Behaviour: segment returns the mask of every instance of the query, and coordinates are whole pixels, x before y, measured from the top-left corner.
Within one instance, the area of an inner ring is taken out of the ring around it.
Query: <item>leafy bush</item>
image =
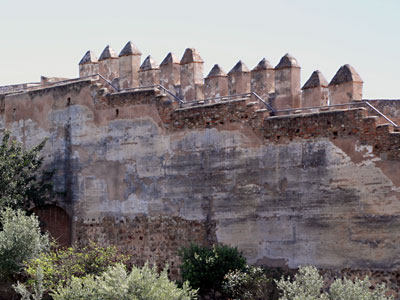
[[[121,263],[110,268],[100,276],[95,276],[91,275],[84,278],[78,278],[74,277],[65,287],[59,286],[52,295],[54,300],[85,300],[89,299],[116,300],[186,300],[195,299],[197,293],[191,290],[186,283],[182,288],[178,288],[175,283],[169,281],[166,271],[164,271],[158,274],[155,268],[152,269],[146,264],[143,268],[133,267],[129,274]]]
[[[49,239],[47,234],[43,235],[41,233],[38,220],[36,216],[27,216],[24,211],[19,210],[15,211],[9,208],[0,211],[0,222],[2,226],[2,230],[0,232],[0,278],[4,280],[9,280],[22,270],[24,262],[38,257],[43,251],[48,250],[49,244]]]
[[[270,286],[270,281],[272,281],[265,276],[264,270],[260,267],[251,266],[247,266],[244,271],[238,270],[230,272],[226,275],[223,284],[223,288],[224,294],[233,300],[259,300],[268,299],[266,295]]]
[[[19,294],[21,295],[21,300],[31,300],[31,298],[34,300],[42,300],[44,292],[43,281],[43,272],[41,268],[37,269],[36,279],[33,287],[33,291],[32,292],[23,284],[19,282],[18,281],[17,285],[13,285],[14,290]]]
[[[391,297],[386,297],[385,294],[386,290],[384,285],[380,285],[374,290],[370,291],[370,284],[367,277],[363,280],[357,279],[353,281],[346,279],[342,280],[336,279],[330,288],[328,292],[323,292],[323,279],[316,268],[308,266],[300,268],[292,283],[289,278],[286,281],[283,277],[277,284],[282,291],[284,295],[279,299],[284,300],[388,300],[393,298]]]
[[[46,140],[29,150],[24,150],[22,144],[15,141],[10,141],[10,133],[6,130],[0,145],[0,209],[6,207],[27,209],[32,204],[38,205],[43,204],[46,199],[50,199],[52,195],[52,185],[50,181],[53,172],[39,171],[42,165],[43,159],[38,155],[45,145]]]
[[[190,247],[181,249],[180,254],[182,258],[182,266],[181,264],[182,277],[184,281],[188,281],[191,287],[199,290],[202,295],[211,291],[216,292],[222,292],[222,283],[226,274],[235,270],[243,270],[246,266],[246,260],[238,250],[239,249],[224,245],[215,245],[211,248],[204,247],[192,244]]]
[[[384,284],[379,285],[373,290],[370,289],[371,285],[367,276],[364,280],[357,279],[354,281],[345,278],[344,280],[339,279],[335,280],[330,287],[329,292],[329,299],[340,300],[383,300],[392,299],[392,297],[385,297],[386,289]]]
[[[110,267],[120,262],[125,264],[129,258],[125,255],[121,254],[116,247],[112,246],[108,247],[102,247],[91,241],[89,244],[83,247],[72,247],[65,249],[59,249],[55,248],[47,253],[43,253],[38,257],[28,262],[25,271],[28,277],[26,284],[27,290],[33,291],[38,282],[37,279],[38,269],[42,270],[43,276],[42,282],[43,288],[46,294],[48,293],[58,285],[65,285],[74,277],[85,277],[89,275],[99,275]]]
[[[265,293],[265,299],[272,300],[277,300],[281,297],[281,292],[278,288],[278,287],[275,281],[280,279],[283,277],[287,277],[289,276],[294,277],[294,276],[297,272],[298,271],[294,269],[290,269],[286,267],[274,267],[264,266],[263,268],[265,276],[269,279]]]

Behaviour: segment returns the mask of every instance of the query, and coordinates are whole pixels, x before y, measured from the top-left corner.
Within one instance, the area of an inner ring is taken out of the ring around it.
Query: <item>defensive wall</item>
[[[147,260],[160,266],[169,261],[172,276],[177,276],[177,249],[192,242],[204,244],[223,243],[239,247],[251,263],[295,268],[300,265],[311,264],[330,270],[371,270],[390,277],[392,285],[397,286],[400,251],[400,134],[395,123],[400,120],[398,100],[362,100],[362,79],[350,65],[342,66],[329,84],[319,71],[314,72],[304,86],[300,88],[300,64],[291,56],[286,54],[274,68],[264,58],[251,72],[241,60],[227,75],[217,64],[204,79],[203,61],[195,49],[186,49],[181,61],[170,53],[159,66],[149,55],[141,65],[141,52],[129,42],[118,56],[108,45],[98,60],[89,50],[79,64],[80,77],[73,79],[50,78],[42,77],[41,82],[0,88],[0,130],[9,129],[17,140],[29,148],[49,136],[44,152],[46,167],[55,170],[54,183],[57,199],[43,208],[35,209],[47,227],[62,244],[85,242],[92,239],[104,244],[115,244],[132,254],[139,264]]]

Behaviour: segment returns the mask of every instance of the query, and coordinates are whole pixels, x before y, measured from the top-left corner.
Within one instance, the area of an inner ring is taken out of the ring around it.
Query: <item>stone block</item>
[[[187,48],[185,51],[180,63],[181,63],[181,72],[180,70],[181,78],[181,90],[182,96],[186,101],[191,100],[199,99],[199,98],[196,92],[196,85],[200,85],[204,84],[203,75],[203,65],[204,63],[196,49],[191,48]]]
[[[99,72],[98,60],[95,54],[90,50],[86,52],[86,53],[83,57],[79,63],[79,77],[83,77],[96,74],[99,73]]]
[[[348,103],[354,101],[358,101],[362,100],[362,96],[363,82],[360,76],[354,68],[348,64],[346,64],[340,68],[333,78],[329,84],[329,90],[331,99],[330,104],[339,104]]]
[[[269,62],[269,61],[263,58],[251,72],[251,91],[257,93],[260,97],[264,99],[268,99],[270,93],[274,93],[275,89],[275,72],[273,66]]]
[[[108,45],[103,51],[99,59],[99,73],[103,76],[109,81],[113,81],[114,79],[119,77],[119,62],[118,57],[115,51]]]
[[[228,77],[227,75],[218,64],[215,64],[214,66],[208,75],[205,79],[205,98],[212,98],[216,97],[227,96],[228,94]]]
[[[139,83],[141,87],[156,85],[160,83],[159,78],[159,68],[158,64],[152,58],[149,54],[141,66],[139,72]]]
[[[302,88],[302,107],[324,106],[328,105],[328,98],[329,94],[328,87],[328,83],[327,81],[321,72],[317,70],[313,72],[311,76]]]
[[[250,79],[251,78],[250,71],[246,65],[240,60],[231,70],[228,74],[228,84],[229,94],[232,95],[239,94],[250,93],[251,90]]]
[[[276,96],[273,102],[274,108],[278,110],[282,109],[299,108],[301,103],[300,77],[301,71],[300,66],[295,58],[289,54],[285,54],[281,59],[277,66],[275,68],[275,90]]]
[[[160,65],[160,84],[162,85],[176,95],[178,93],[180,85],[180,76],[181,76],[180,72],[181,68],[179,59],[172,53],[170,52],[164,59]]]
[[[122,50],[119,55],[119,84],[122,89],[138,87],[139,85],[139,73],[141,58],[142,53],[140,51],[130,40]]]

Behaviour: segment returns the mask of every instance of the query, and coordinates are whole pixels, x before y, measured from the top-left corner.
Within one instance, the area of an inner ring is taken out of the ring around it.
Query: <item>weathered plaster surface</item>
[[[258,130],[253,130],[250,119],[231,120],[217,126],[198,126],[199,120],[189,130],[173,119],[162,104],[163,98],[149,94],[147,102],[131,103],[127,96],[106,100],[99,97],[95,86],[88,81],[75,84],[5,97],[5,111],[0,125],[11,130],[18,140],[30,147],[45,137],[50,137],[44,152],[49,168],[56,168],[55,187],[60,196],[59,203],[73,218],[73,240],[96,239],[104,243],[115,243],[127,250],[142,253],[138,260],[148,259],[160,263],[166,259],[177,262],[176,252],[179,247],[192,241],[203,243],[219,242],[238,246],[252,263],[284,264],[293,267],[303,264],[313,264],[323,267],[370,267],[392,269],[399,267],[400,183],[396,172],[400,166],[399,160],[388,160],[389,156],[377,153],[372,143],[359,136],[370,136],[360,129],[351,129],[349,135],[335,131],[330,135],[306,133],[290,139],[272,132],[283,119],[271,119]],[[357,126],[371,121],[358,120]],[[326,127],[325,116],[315,116],[323,121]],[[268,134],[275,134],[274,140]],[[343,112],[341,118],[348,114]]]

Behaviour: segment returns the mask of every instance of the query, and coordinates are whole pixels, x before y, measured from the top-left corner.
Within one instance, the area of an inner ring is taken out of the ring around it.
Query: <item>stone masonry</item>
[[[362,79],[350,65],[343,65],[329,84],[320,72],[315,72],[301,90],[300,85],[300,65],[290,54],[285,55],[274,69],[265,58],[251,71],[241,60],[227,75],[218,64],[203,78],[203,60],[195,49],[186,49],[181,60],[170,52],[159,66],[149,55],[141,64],[141,52],[131,42],[118,55],[108,45],[99,59],[89,50],[79,64],[80,77],[73,79],[46,79],[46,83],[0,87],[0,129],[10,131],[17,140],[30,148],[49,136],[44,152],[46,168],[55,170],[54,184],[58,198],[44,211],[36,210],[50,232],[54,232],[65,245],[71,242],[84,243],[91,239],[106,245],[115,244],[132,255],[137,263],[149,261],[160,266],[169,261],[172,276],[178,276],[178,249],[193,242],[207,245],[221,243],[237,246],[251,263],[295,268],[309,263],[332,271],[347,268],[360,270],[367,269],[394,272],[399,269],[400,237],[400,134],[394,124],[389,124],[361,98]],[[400,120],[399,106],[395,100],[376,100],[369,102],[395,121]]]

